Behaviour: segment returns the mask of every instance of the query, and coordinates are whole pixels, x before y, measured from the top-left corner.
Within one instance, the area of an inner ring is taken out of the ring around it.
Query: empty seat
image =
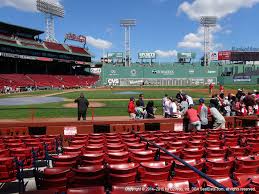
[[[9,182],[16,180],[16,166],[14,160],[14,158],[12,157],[1,157],[0,160],[0,183]]]
[[[91,187],[75,188],[69,188],[66,193],[69,194],[106,194],[105,189],[104,191],[104,187],[100,186],[95,186],[97,187]]]
[[[162,193],[169,194],[177,194],[181,193],[188,194],[198,194],[201,192],[192,188],[190,182],[187,180],[173,180],[171,181],[161,181],[155,182],[154,187],[154,189],[158,192],[162,190]]]
[[[123,163],[119,164],[114,164],[108,165],[109,175],[109,180],[111,185],[118,184],[132,183],[136,181],[137,171],[139,164],[135,163]]]
[[[70,169],[58,168],[45,168],[43,172],[38,171],[34,171],[35,175],[35,178],[38,190],[39,189],[43,189],[47,190],[50,189],[54,189],[59,192],[64,191],[66,191],[68,183],[68,175],[70,171]]]
[[[140,163],[141,162],[149,161],[153,161],[154,160],[155,152],[151,150],[147,150],[145,151],[132,151],[131,154],[132,152],[131,159],[132,161]]]
[[[215,180],[227,188],[233,188],[231,189],[236,188],[234,189],[242,188],[246,188],[248,186],[249,182],[248,181],[245,185],[241,185],[235,186],[235,185],[233,181],[233,180],[228,177],[214,177]],[[215,186],[208,181],[204,179],[198,179],[197,181],[197,185],[201,188],[214,188],[215,190],[216,186]],[[207,193],[215,193],[213,194],[218,193],[222,193],[222,191],[215,191],[211,192],[204,192]],[[242,192],[234,192],[237,193],[244,193]]]
[[[91,166],[81,167],[76,168],[78,169],[72,168],[72,170],[73,174],[69,181],[71,186],[74,187],[94,186],[100,186],[104,184],[105,179],[105,175],[104,166],[102,165],[89,165]]]
[[[52,156],[53,161],[53,165],[54,167],[58,167],[69,168],[76,167],[77,163],[78,155],[60,155],[56,156]]]
[[[152,162],[141,162],[140,164],[142,168],[139,168],[140,176],[141,181],[146,182],[153,182],[156,180],[168,180],[170,175],[169,170],[170,172],[171,164],[170,164],[166,162],[160,161],[154,161]]]
[[[96,165],[94,164],[98,165],[97,164],[99,165],[104,163],[104,153],[89,153],[87,154],[83,154],[81,157],[81,165],[85,166],[86,165]]]

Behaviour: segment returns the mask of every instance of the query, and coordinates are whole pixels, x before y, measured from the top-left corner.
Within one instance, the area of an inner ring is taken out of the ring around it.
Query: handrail
[[[207,175],[196,168],[192,166],[177,156],[169,152],[164,148],[151,141],[148,140],[134,131],[132,130],[131,132],[137,136],[140,137],[140,141],[145,141],[150,144],[162,150],[168,155],[172,157],[186,166],[192,170],[203,178],[207,180],[214,185],[219,188],[221,188],[226,192],[229,194],[235,194],[235,192],[229,191],[226,187],[215,180],[208,176]]]

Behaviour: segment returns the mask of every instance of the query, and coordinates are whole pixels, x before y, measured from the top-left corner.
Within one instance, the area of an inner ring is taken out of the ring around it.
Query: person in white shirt
[[[187,95],[186,94],[186,99],[189,105],[189,106],[194,104],[193,99],[191,96]]]
[[[168,99],[166,99],[164,106],[164,118],[170,118],[170,105],[171,101]]]
[[[168,95],[166,93],[162,100],[163,114],[164,118],[165,116],[165,103],[168,99]]]
[[[170,102],[171,100],[169,107],[170,105],[170,117],[175,118],[179,115],[177,113],[178,109],[177,111],[177,106],[175,100],[172,98],[170,98]]]

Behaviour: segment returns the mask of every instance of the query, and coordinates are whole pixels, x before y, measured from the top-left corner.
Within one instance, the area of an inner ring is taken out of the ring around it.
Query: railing
[[[154,146],[160,150],[164,151],[165,153],[175,159],[183,164],[189,168],[200,176],[208,181],[214,185],[219,188],[222,188],[226,193],[231,194],[235,194],[235,192],[229,191],[226,187],[215,180],[208,176],[207,175],[196,168],[192,166],[177,156],[167,151],[168,150],[164,148],[151,141],[150,141],[143,137],[139,135],[139,134],[132,130],[132,133],[139,137],[140,139],[140,141],[144,141],[148,143],[149,144]]]

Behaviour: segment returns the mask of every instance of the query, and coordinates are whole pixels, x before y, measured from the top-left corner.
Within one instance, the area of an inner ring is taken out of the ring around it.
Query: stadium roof
[[[44,31],[33,29],[25,27],[20,26],[7,23],[1,22],[0,23],[0,32],[4,32],[10,34],[25,34],[33,36],[33,37],[44,33]]]

